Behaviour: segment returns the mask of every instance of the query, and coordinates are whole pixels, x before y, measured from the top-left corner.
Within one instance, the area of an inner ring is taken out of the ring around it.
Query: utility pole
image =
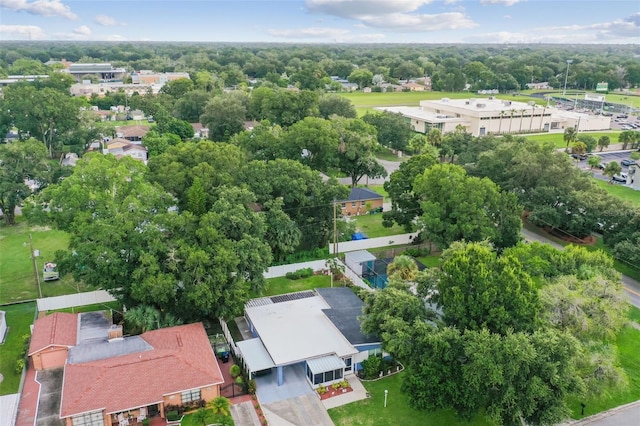
[[[29,237],[31,256],[33,264],[35,279],[37,286],[38,290],[39,298],[42,298],[42,294],[40,280],[39,275],[36,258],[36,254],[33,248],[32,235],[30,233]]]
[[[336,204],[337,204],[335,200],[334,199],[333,206],[333,256],[337,256],[338,245],[337,230],[337,214],[336,210],[337,208]]]

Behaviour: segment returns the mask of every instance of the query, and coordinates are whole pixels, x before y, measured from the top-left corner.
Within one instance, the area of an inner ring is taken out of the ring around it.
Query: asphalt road
[[[623,274],[621,279],[628,297],[629,303],[636,307],[640,308],[640,282],[637,281]],[[547,243],[559,249],[563,249],[564,247],[542,236],[522,228],[521,232],[526,241],[534,241],[543,243]]]

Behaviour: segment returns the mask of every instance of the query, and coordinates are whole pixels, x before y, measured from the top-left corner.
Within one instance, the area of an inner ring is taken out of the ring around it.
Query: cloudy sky
[[[627,43],[640,44],[640,1],[634,0],[312,0],[0,0],[0,40],[92,40],[165,41],[283,42],[328,43]]]

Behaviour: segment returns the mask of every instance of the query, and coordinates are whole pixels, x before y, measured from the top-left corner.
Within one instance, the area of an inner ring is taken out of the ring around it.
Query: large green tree
[[[34,86],[26,83],[7,87],[4,92],[4,106],[9,110],[14,124],[22,134],[28,134],[42,141],[48,149],[50,158],[53,158],[54,146],[58,141],[59,136],[78,127],[79,119],[79,109],[80,103],[67,93],[51,88],[38,89]]]
[[[384,187],[392,201],[392,207],[390,211],[384,212],[383,217],[383,225],[390,228],[394,222],[403,227],[410,232],[414,226],[415,219],[423,213],[420,205],[421,195],[414,192],[414,182],[417,177],[423,175],[426,169],[438,163],[437,159],[434,155],[426,154],[412,156],[409,160],[401,163],[397,171],[391,174],[390,179],[384,183]]]
[[[338,164],[338,147],[340,142],[338,134],[331,121],[315,117],[307,117],[292,125],[284,135],[281,146],[287,158],[298,161],[314,169],[321,171],[327,171]]]
[[[468,243],[456,242],[443,253],[441,271],[437,278],[436,293],[434,299],[444,312],[443,319],[446,324],[462,329],[473,330],[487,329],[495,333],[504,334],[509,330],[531,332],[537,328],[540,305],[537,289],[533,281],[515,257],[507,255],[498,256],[488,243]]]
[[[240,97],[229,93],[217,96],[210,100],[206,105],[202,114],[199,119],[201,123],[209,128],[209,139],[220,142],[226,142],[234,135],[240,132],[244,129],[244,122],[247,116],[247,108]]]
[[[24,181],[30,180],[41,185],[45,182],[50,166],[46,160],[47,154],[45,146],[37,140],[31,138],[25,141],[19,141],[9,144],[0,144],[0,209],[5,224],[10,225],[15,224],[15,208],[26,198],[31,194],[31,190]]]
[[[401,114],[388,112],[376,112],[367,114],[361,118],[367,123],[375,127],[377,131],[378,142],[383,146],[393,149],[403,151],[407,150],[409,141],[413,133],[412,128],[408,120]]]
[[[376,137],[376,131],[374,127],[365,123],[359,119],[352,119],[334,118],[332,121],[333,128],[337,131],[339,144],[338,147],[338,165],[341,171],[347,174],[352,180],[351,186],[356,187],[358,183],[365,175],[371,178],[385,177],[387,174],[386,169],[376,160],[375,153],[379,147]]]
[[[175,200],[160,187],[147,181],[143,165],[126,157],[120,160],[112,156],[88,155],[76,166],[73,174],[59,184],[48,187],[39,199],[42,210],[55,225],[71,234],[69,250],[55,254],[62,273],[73,273],[74,277],[109,291],[128,307],[147,305],[185,321],[233,315],[241,310],[249,290],[259,291],[264,284],[263,272],[272,260],[269,246],[263,241],[266,229],[263,218],[250,208],[256,198],[249,191],[224,186],[217,189],[215,200],[207,212],[200,217],[173,209]]]
[[[514,194],[501,192],[497,186],[488,179],[481,179],[467,176],[463,168],[449,164],[440,164],[432,167],[416,178],[414,185],[414,191],[421,199],[422,216],[420,220],[425,237],[444,249],[456,240],[476,241],[489,240],[499,249],[515,245],[520,239],[521,218],[522,210]]]

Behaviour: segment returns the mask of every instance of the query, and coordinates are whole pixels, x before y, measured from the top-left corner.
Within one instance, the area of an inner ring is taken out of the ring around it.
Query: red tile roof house
[[[77,344],[78,315],[67,313],[55,313],[39,319],[35,323],[33,333],[30,342],[28,355],[31,357],[35,370],[40,370],[64,366],[67,359],[69,349]]]
[[[60,407],[60,416],[67,426],[84,425],[110,425],[135,424],[145,418],[157,415],[164,419],[166,407],[170,405],[175,406],[202,400],[207,402],[220,395],[220,386],[225,382],[202,322],[150,331],[138,336],[122,337],[121,328],[114,326],[109,331],[109,339],[93,343],[85,343],[71,347],[67,346],[77,329],[77,323],[73,326],[69,314],[55,314],[36,321],[32,341],[35,350],[29,353],[42,356],[49,347],[64,347],[68,352],[64,369]],[[45,338],[48,332],[51,340],[57,343],[47,343]]]

